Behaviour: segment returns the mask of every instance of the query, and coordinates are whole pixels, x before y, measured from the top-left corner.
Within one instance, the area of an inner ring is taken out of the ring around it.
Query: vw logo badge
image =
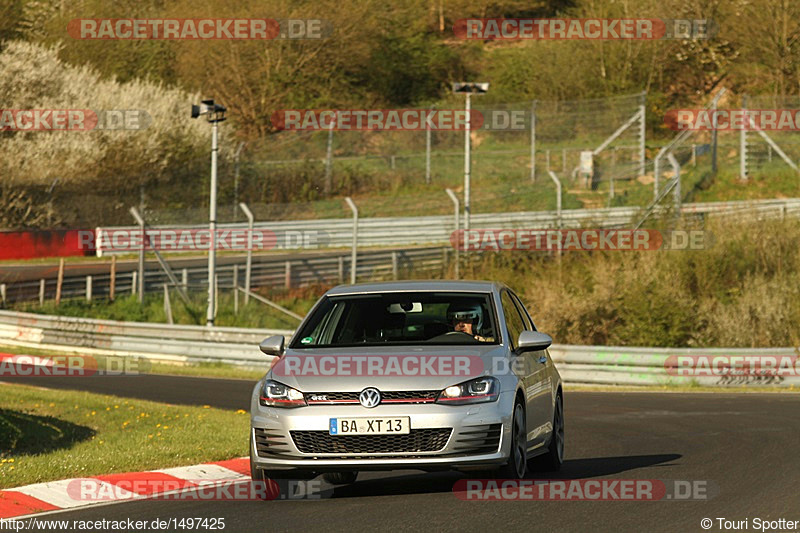
[[[359,400],[361,405],[367,408],[371,408],[375,407],[380,404],[381,400],[381,396],[379,391],[375,388],[366,388],[361,392],[359,396]]]

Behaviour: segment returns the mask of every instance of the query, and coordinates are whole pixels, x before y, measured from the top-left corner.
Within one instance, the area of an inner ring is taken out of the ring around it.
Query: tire
[[[512,424],[510,453],[506,464],[491,472],[492,476],[502,479],[520,479],[524,478],[527,472],[527,432],[524,409],[521,402],[516,400],[512,414]]]
[[[355,482],[358,474],[358,472],[333,472],[329,473],[323,473],[323,479],[328,483],[335,485],[342,485],[351,484]]]
[[[563,405],[562,393],[560,391],[557,395],[554,407],[553,430],[551,439],[547,453],[541,456],[539,464],[542,471],[554,472],[559,471],[563,463],[565,440]]]

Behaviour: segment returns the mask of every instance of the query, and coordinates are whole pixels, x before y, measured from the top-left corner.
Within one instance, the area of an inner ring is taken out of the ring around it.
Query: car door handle
[[[538,358],[538,362],[543,364],[546,363],[547,359],[545,355],[543,355]]]

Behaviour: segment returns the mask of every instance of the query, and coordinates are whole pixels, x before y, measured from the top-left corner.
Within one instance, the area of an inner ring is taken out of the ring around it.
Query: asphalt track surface
[[[800,520],[800,452],[800,395],[788,394],[569,392],[565,393],[566,461],[558,475],[532,473],[530,479],[596,479],[677,480],[705,482],[710,499],[691,501],[460,501],[453,492],[453,483],[468,476],[456,473],[426,474],[414,471],[361,473],[354,486],[334,487],[323,483],[310,499],[263,501],[136,501],[55,513],[43,518],[77,520],[146,520],[178,518],[225,518],[225,533],[288,531],[492,531],[709,531],[700,527],[702,518],[713,519],[712,531],[719,531],[717,517],[733,520],[749,519],[747,531],[754,531],[754,518]],[[207,404],[229,410],[246,405],[252,382],[161,376],[143,376],[126,378],[17,378],[8,381],[33,383],[56,388],[77,388],[120,395],[174,403]]]

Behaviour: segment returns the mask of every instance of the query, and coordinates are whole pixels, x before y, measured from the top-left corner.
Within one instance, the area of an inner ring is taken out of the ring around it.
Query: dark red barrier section
[[[84,242],[82,247],[79,238],[80,232],[85,234],[86,230],[46,230],[42,231],[32,231],[0,232],[0,260],[13,259],[26,259],[42,257],[62,257],[71,256],[94,255],[94,238],[88,243]]]

